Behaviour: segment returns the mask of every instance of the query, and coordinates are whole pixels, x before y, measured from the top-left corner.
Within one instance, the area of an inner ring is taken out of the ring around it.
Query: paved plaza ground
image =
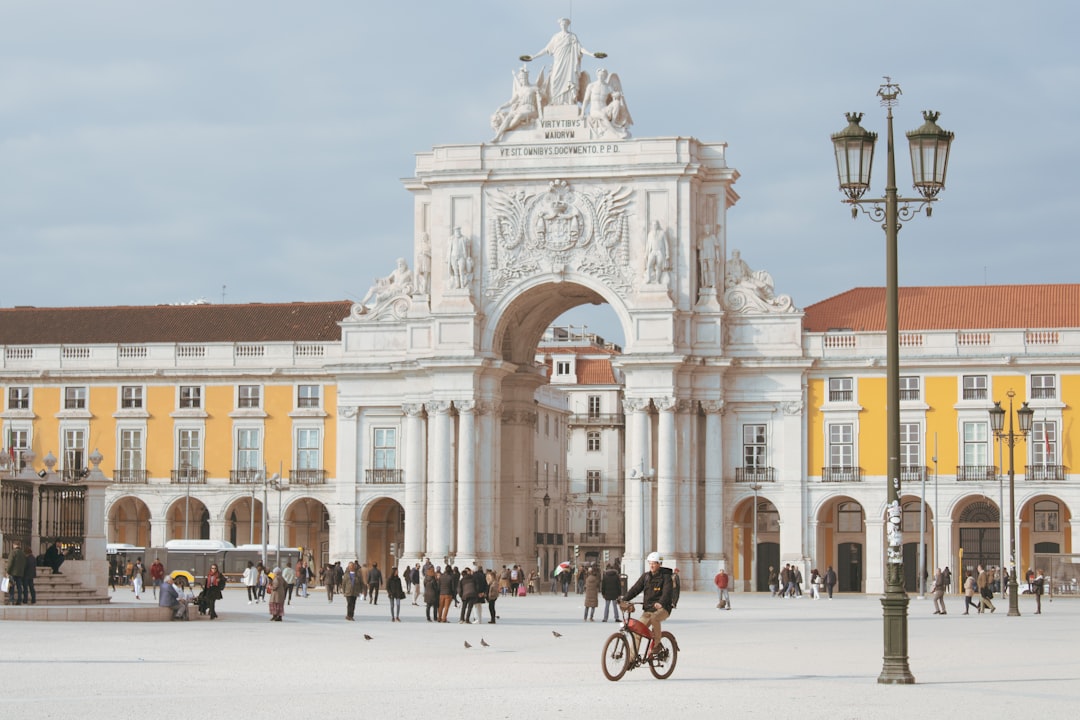
[[[248,605],[241,588],[228,588],[217,622],[128,623],[0,622],[0,718],[62,718],[84,720],[138,717],[366,717],[509,718],[749,717],[820,718],[915,718],[928,716],[1073,717],[1080,700],[1080,599],[1044,600],[1044,614],[1035,616],[1033,597],[1021,597],[1021,618],[1007,618],[1007,602],[997,599],[997,613],[964,616],[962,597],[948,597],[948,616],[933,616],[931,600],[911,598],[909,647],[914,686],[879,686],[883,627],[879,597],[846,595],[830,600],[783,600],[734,593],[732,611],[718,611],[713,593],[686,593],[667,628],[677,635],[681,650],[672,678],[659,682],[644,668],[630,672],[617,684],[604,679],[599,662],[603,641],[617,627],[612,623],[582,622],[582,598],[545,595],[498,600],[498,625],[427,624],[421,607],[403,606],[402,623],[391,623],[385,598],[377,606],[358,604],[358,622],[346,622],[340,596],[330,605],[322,591],[292,602],[282,623],[270,623],[265,605]],[[119,589],[113,602],[133,601],[127,590]]]

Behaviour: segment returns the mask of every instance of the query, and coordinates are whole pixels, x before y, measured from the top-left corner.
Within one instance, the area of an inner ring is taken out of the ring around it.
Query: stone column
[[[865,523],[865,543],[862,561],[864,586],[862,591],[868,594],[878,594],[884,592],[885,587],[884,571],[883,567],[885,555],[884,532],[884,521],[882,517],[872,518],[867,511]]]
[[[696,414],[698,402],[684,398],[677,401],[675,410],[677,467],[676,472],[676,550],[679,555],[683,586],[691,582],[691,569],[697,569],[696,564],[684,563],[693,559],[704,550],[703,535],[700,530],[703,516],[698,513],[698,482],[701,470],[696,449],[698,445]],[[701,587],[695,583],[694,588]]]
[[[500,455],[499,446],[499,436],[501,408],[498,402],[484,401],[477,406],[480,414],[479,429],[480,461],[478,470],[476,535],[478,560],[487,569],[495,566],[494,548],[496,507],[495,500],[495,479]]]
[[[424,408],[421,403],[407,403],[402,407],[405,418],[405,462],[404,519],[405,523],[402,556],[402,564],[406,567],[422,561],[424,555],[426,518],[425,513],[425,489],[427,485],[425,455],[424,451],[426,443],[426,424],[423,414]]]
[[[625,398],[623,402],[627,430],[625,467],[626,473],[624,496],[625,513],[624,522],[626,536],[624,546],[623,571],[629,575],[643,567],[643,541],[649,544],[649,534],[644,530],[651,529],[651,488],[643,476],[651,472],[650,433],[647,398]]]
[[[476,527],[477,505],[476,468],[476,451],[477,443],[475,418],[476,402],[472,399],[455,401],[455,406],[459,414],[458,431],[457,535],[455,558],[459,567],[465,567],[474,563],[476,559]]]
[[[676,556],[676,531],[677,486],[676,482],[677,458],[675,428],[675,415],[676,399],[671,397],[654,398],[654,402],[659,412],[657,458],[657,516],[656,550],[666,558]]]
[[[726,559],[726,549],[724,523],[725,513],[723,485],[723,470],[722,415],[724,411],[724,400],[703,400],[701,406],[706,415],[705,432],[705,528],[706,556],[719,562]]]
[[[430,446],[430,468],[427,511],[428,523],[427,554],[438,566],[451,551],[452,532],[452,489],[454,477],[453,456],[453,423],[450,414],[450,401],[433,401],[426,406],[431,421]]]
[[[360,511],[357,501],[358,485],[365,480],[359,461],[358,445],[360,421],[360,407],[353,405],[340,405],[338,409],[337,456],[337,481],[333,489],[336,502],[341,509],[340,513],[331,513],[332,520],[338,518],[340,522],[334,522],[328,536],[335,559],[341,559],[362,557],[359,536]],[[313,552],[319,552],[318,547],[311,547]]]

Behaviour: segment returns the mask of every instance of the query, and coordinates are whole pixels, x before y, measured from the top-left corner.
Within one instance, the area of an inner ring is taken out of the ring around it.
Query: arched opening
[[[1018,551],[1017,567],[1022,571],[1033,566],[1035,553],[1046,554],[1072,553],[1071,513],[1067,505],[1058,498],[1050,495],[1040,495],[1028,501],[1018,511]]]
[[[126,496],[117,499],[113,504],[108,513],[108,538],[107,542],[128,544],[139,547],[149,547],[151,527],[150,522],[151,514],[147,504],[137,497]]]
[[[741,582],[743,588],[759,592],[770,591],[769,577],[780,567],[780,517],[776,506],[765,497],[758,496],[756,514],[754,510],[754,498],[748,498],[738,505],[733,514],[733,564],[731,568],[733,579]],[[756,545],[754,539],[754,522],[757,526]]]
[[[367,507],[362,514],[362,525],[364,536],[361,546],[366,550],[365,557],[360,559],[362,565],[376,563],[382,568],[384,577],[388,574],[388,569],[397,565],[397,558],[400,554],[404,537],[404,510],[398,502],[389,498],[380,498]]]
[[[955,546],[959,548],[961,574],[965,576],[969,572],[975,577],[979,564],[986,568],[1000,566],[1002,534],[1001,529],[1002,518],[998,506],[983,497],[958,504],[955,522],[957,541]]]
[[[249,496],[239,498],[228,506],[225,512],[225,539],[237,546],[247,544],[262,544],[264,528],[270,528],[269,520],[263,517],[263,502],[253,494]],[[275,542],[273,531],[268,531],[268,542]]]
[[[303,557],[309,559],[313,568],[321,568],[329,562],[329,531],[330,515],[325,505],[316,499],[308,497],[300,497],[292,500],[283,510],[284,524],[282,530],[282,545],[286,547],[297,547],[303,549]]]
[[[924,588],[928,587],[934,571],[933,562],[933,552],[934,542],[932,509],[917,497],[905,497],[901,501],[902,513],[903,559],[905,590],[922,594]]]
[[[204,503],[197,498],[186,496],[173,502],[166,514],[166,540],[177,539],[210,539],[210,517],[209,512]]]
[[[823,575],[829,566],[833,567],[837,577],[836,589],[841,592],[863,592],[865,576],[865,513],[861,504],[849,498],[841,497],[832,499],[820,510],[818,526],[818,546],[820,550],[817,565]]]

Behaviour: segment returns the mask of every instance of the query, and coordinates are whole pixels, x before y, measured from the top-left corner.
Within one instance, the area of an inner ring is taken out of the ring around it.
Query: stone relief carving
[[[787,416],[799,416],[802,414],[803,406],[803,402],[801,401],[790,401],[781,403],[782,412]]]
[[[338,416],[344,419],[352,419],[358,416],[359,406],[338,406]]]
[[[488,262],[491,277],[485,292],[490,298],[501,294],[516,280],[544,272],[562,273],[572,270],[591,275],[623,295],[630,291],[633,277],[628,268],[629,234],[628,209],[633,191],[624,187],[575,189],[563,180],[552,180],[546,192],[507,191],[499,190],[486,194],[489,207],[489,237]]]
[[[450,287],[456,289],[466,289],[470,287],[473,275],[473,264],[471,244],[470,239],[462,234],[460,227],[455,227],[449,240],[448,257],[448,267],[450,278]]]
[[[377,278],[362,300],[353,306],[351,314],[353,319],[377,319],[391,314],[399,319],[404,318],[411,303],[411,297],[414,291],[414,277],[404,258],[398,258],[396,268],[387,277]]]
[[[726,266],[724,305],[728,310],[744,313],[753,312],[776,313],[797,312],[789,295],[775,295],[773,277],[765,270],[752,271],[741,257],[739,251],[735,250]]]
[[[646,236],[646,249],[644,263],[644,281],[648,284],[667,284],[667,273],[671,268],[670,249],[666,231],[656,219]]]

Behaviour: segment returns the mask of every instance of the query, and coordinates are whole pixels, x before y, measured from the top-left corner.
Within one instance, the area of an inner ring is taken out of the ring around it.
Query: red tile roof
[[[578,358],[576,362],[577,382],[581,385],[602,385],[617,384],[612,368],[611,361],[607,359],[596,359]]]
[[[1080,328],[1080,284],[1054,285],[993,285],[973,286],[899,287],[899,326],[902,331],[931,330],[1024,329]],[[804,330],[811,332],[825,332],[830,330],[885,331],[885,287],[864,287],[853,289],[809,306],[805,309]]]
[[[25,307],[0,310],[0,345],[237,342],[264,342],[283,341],[316,342],[340,341],[341,333],[337,322],[349,316],[353,301],[340,301],[225,305],[221,304],[56,308]]]

